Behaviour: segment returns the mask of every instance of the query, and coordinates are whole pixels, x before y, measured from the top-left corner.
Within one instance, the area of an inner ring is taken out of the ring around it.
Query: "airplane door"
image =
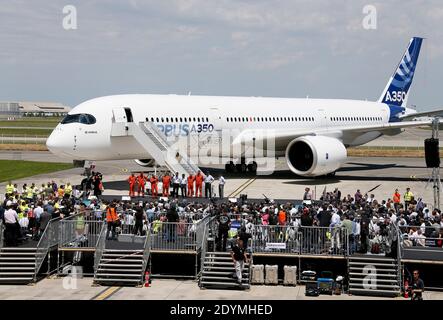
[[[222,120],[219,108],[215,107],[211,107],[213,108],[210,108],[212,117],[211,116],[210,123],[207,125],[211,126],[212,124],[213,128],[213,132],[216,132],[221,133],[222,129]]]
[[[113,112],[114,119],[113,119],[115,123],[124,123],[128,122],[126,108],[115,108],[114,107]]]
[[[325,110],[320,108],[320,109],[317,110],[318,115],[319,119],[319,123],[321,128],[328,128],[328,121],[327,116]]]

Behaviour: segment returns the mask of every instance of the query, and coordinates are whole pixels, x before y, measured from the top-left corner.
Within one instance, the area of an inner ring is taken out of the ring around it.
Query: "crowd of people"
[[[330,192],[324,191],[319,200],[315,200],[310,188],[306,188],[301,201],[284,203],[268,199],[249,201],[245,197],[232,202],[226,199],[212,199],[213,201],[199,201],[196,197],[201,197],[203,184],[208,191],[215,179],[209,174],[204,175],[199,171],[195,177],[180,177],[166,173],[159,177],[133,174],[128,180],[131,196],[144,196],[149,189],[150,198],[106,201],[100,197],[103,187],[101,173],[93,173],[84,179],[79,187],[68,183],[59,186],[54,180],[39,187],[33,183],[19,185],[8,182],[5,188],[5,197],[0,206],[0,217],[5,228],[3,237],[5,246],[14,246],[29,239],[38,240],[51,219],[68,217],[72,215],[107,221],[107,239],[117,239],[118,233],[130,233],[143,236],[146,232],[159,233],[163,222],[175,222],[178,226],[162,230],[167,241],[175,241],[177,236],[195,233],[195,223],[208,216],[215,216],[215,226],[216,250],[226,251],[228,241],[232,240],[232,255],[238,273],[247,257],[249,239],[273,242],[295,242],[294,233],[302,233],[311,227],[323,230],[314,241],[331,243],[334,250],[334,230],[346,230],[350,254],[357,252],[387,253],[395,257],[397,238],[402,241],[403,246],[424,246],[443,247],[443,224],[441,212],[438,208],[431,209],[408,188],[401,195],[397,188],[389,199],[378,201],[374,194],[357,192],[343,196],[338,188]],[[180,223],[189,226],[187,230],[180,230]],[[162,180],[161,193],[158,189],[158,180]],[[219,182],[224,187],[224,178],[220,175]],[[210,190],[206,196],[211,198]]]
[[[193,196],[202,197],[202,184],[208,184],[206,189],[210,190],[214,179],[210,174],[204,175],[200,171],[193,177],[181,177],[165,173],[159,178],[163,181],[161,195],[167,198],[155,198],[159,194],[155,183],[159,179],[154,175],[132,174],[128,180],[130,185],[130,195],[144,195],[146,190],[146,181],[150,181],[151,198],[142,199],[138,202],[130,201],[105,201],[100,198],[100,192],[103,188],[101,173],[93,173],[82,181],[81,186],[59,185],[53,181],[38,187],[33,183],[18,186],[10,182],[6,185],[4,202],[0,207],[0,214],[6,228],[5,239],[15,245],[18,240],[26,236],[37,239],[51,218],[66,217],[88,207],[96,212],[103,212],[102,218],[109,222],[111,238],[115,238],[116,228],[133,224],[133,232],[140,234],[155,221],[165,222],[194,221],[205,215],[230,216],[226,221],[220,221],[219,249],[226,249],[225,241],[230,230],[230,224],[234,219],[251,235],[253,226],[278,227],[278,231],[269,234],[287,241],[293,238],[290,232],[297,232],[299,228],[317,226],[330,230],[322,239],[333,240],[332,231],[338,227],[347,229],[351,254],[356,251],[365,252],[372,251],[376,253],[378,245],[388,239],[393,226],[400,231],[405,246],[442,246],[442,219],[440,209],[431,210],[420,198],[416,198],[408,187],[402,196],[397,188],[389,199],[380,201],[376,199],[374,194],[362,194],[360,190],[342,197],[338,188],[331,192],[324,192],[318,201],[313,201],[312,191],[306,187],[303,197],[303,204],[287,203],[279,203],[268,199],[253,202],[245,200],[233,202],[223,200],[215,202],[199,203]],[[91,190],[95,196],[93,201],[84,201],[84,195],[90,195]],[[219,182],[224,186],[224,178],[220,175]],[[208,191],[207,197],[212,197]],[[184,188],[183,181],[187,184]]]

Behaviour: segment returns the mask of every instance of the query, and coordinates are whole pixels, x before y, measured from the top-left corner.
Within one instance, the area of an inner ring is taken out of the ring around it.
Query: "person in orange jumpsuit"
[[[170,173],[166,173],[162,178],[162,194],[164,197],[168,197],[170,193],[170,184],[171,178],[169,174]]]
[[[157,197],[158,195],[158,179],[156,175],[154,174],[150,177],[151,189],[152,197]]]
[[[396,212],[398,212],[398,209],[401,202],[401,195],[398,190],[399,189],[395,189],[395,193],[393,195],[394,208],[395,208]]]
[[[195,194],[196,197],[202,197],[202,186],[204,178],[204,177],[199,169],[195,178],[196,189]]]
[[[187,196],[189,197],[193,197],[194,195],[194,183],[195,179],[194,175],[190,174],[187,179]]]
[[[137,175],[138,192],[138,196],[140,196],[144,197],[144,193],[145,187],[146,178],[143,174],[142,171],[138,177]]]
[[[130,197],[135,196],[135,187],[137,178],[135,176],[133,172],[130,177],[129,177],[127,181],[129,182],[129,195]]]

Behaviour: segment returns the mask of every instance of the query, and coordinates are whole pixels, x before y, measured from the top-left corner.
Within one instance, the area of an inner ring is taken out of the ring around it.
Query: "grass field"
[[[15,120],[10,121],[2,120],[0,122],[0,127],[40,127],[55,128],[58,123],[62,120],[62,118],[56,117],[50,117],[46,118],[42,117],[24,117],[26,118],[22,118]]]
[[[9,136],[49,136],[53,129],[49,129],[29,128],[16,128],[18,129],[12,128],[1,128],[0,126],[0,135]]]
[[[50,173],[52,172],[70,169],[73,168],[73,165],[68,163],[52,163],[38,162],[28,161],[6,160],[0,160],[0,182],[10,181],[40,174]]]

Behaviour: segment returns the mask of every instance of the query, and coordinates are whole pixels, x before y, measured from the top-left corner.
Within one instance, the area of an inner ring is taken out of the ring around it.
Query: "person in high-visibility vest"
[[[135,196],[135,192],[136,178],[133,172],[130,177],[129,177],[127,181],[128,181],[129,185],[129,196]]]
[[[194,183],[195,179],[194,175],[190,174],[187,179],[187,196],[189,197],[193,197],[194,195]]]
[[[65,194],[69,196],[69,198],[72,194],[73,189],[71,184],[68,182],[65,188]]]
[[[31,200],[33,199],[34,195],[34,184],[31,184],[33,185],[27,187],[26,192],[26,199]]]
[[[62,185],[60,185],[57,191],[58,197],[59,198],[63,198],[65,193],[64,186]]]
[[[401,195],[398,190],[399,189],[395,189],[395,193],[393,195],[392,200],[393,198],[394,207],[396,211],[397,212],[398,212],[398,208],[401,202]]]
[[[412,192],[411,192],[409,187],[407,188],[406,189],[406,193],[405,191],[404,197],[405,209],[408,209],[409,205],[413,199],[414,196]]]
[[[158,179],[156,175],[154,174],[150,177],[151,189],[152,197],[157,197],[158,195]]]
[[[202,197],[202,186],[204,178],[204,177],[199,169],[195,177],[196,188],[195,195],[197,197]]]
[[[144,197],[144,193],[145,187],[146,178],[143,174],[142,171],[139,176],[137,178],[138,192],[138,196],[140,196]]]
[[[10,180],[6,186],[6,190],[5,194],[7,198],[12,197],[14,193],[14,186]]]
[[[108,240],[117,240],[116,235],[116,229],[118,217],[114,203],[113,203],[107,208],[106,213],[107,231],[106,238]],[[112,236],[110,239],[109,234],[111,232],[112,232]]]
[[[170,188],[171,176],[167,172],[162,178],[162,193],[163,197],[169,197],[170,192]]]

